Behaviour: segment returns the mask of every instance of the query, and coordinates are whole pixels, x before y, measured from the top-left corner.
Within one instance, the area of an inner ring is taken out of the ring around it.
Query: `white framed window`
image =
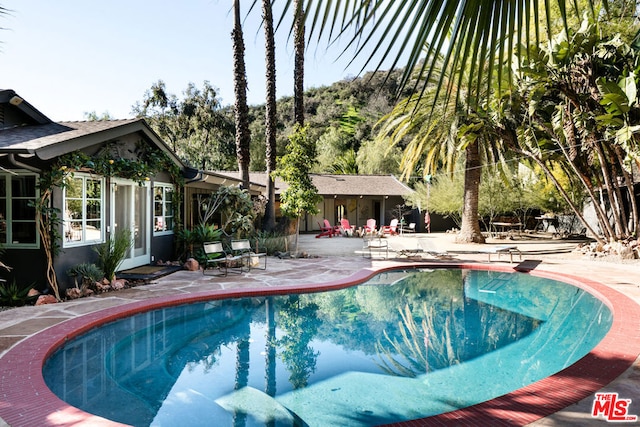
[[[16,172],[9,174],[0,174],[0,244],[6,247],[38,248],[39,244],[39,236],[37,228],[35,204],[39,196],[37,185],[38,175],[31,173]]]
[[[63,247],[67,247],[98,243],[104,241],[104,191],[105,185],[103,179],[81,174],[76,174],[71,178],[69,178],[68,183],[64,190],[63,198],[64,202],[64,243]]]
[[[153,191],[154,199],[154,234],[158,235],[167,233],[173,233],[174,223],[174,211],[173,196],[175,189],[172,184],[155,183]]]

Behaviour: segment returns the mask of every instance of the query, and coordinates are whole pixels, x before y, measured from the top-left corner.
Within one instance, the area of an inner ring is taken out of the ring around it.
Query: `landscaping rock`
[[[184,269],[188,270],[189,271],[198,271],[200,268],[198,261],[193,258],[189,258],[183,265]]]
[[[35,305],[39,305],[52,304],[57,303],[57,302],[56,298],[52,295],[40,295],[37,300],[35,304]]]
[[[117,279],[113,281],[112,280],[111,287],[114,290],[118,290],[125,289],[128,285],[128,281],[124,279]]]

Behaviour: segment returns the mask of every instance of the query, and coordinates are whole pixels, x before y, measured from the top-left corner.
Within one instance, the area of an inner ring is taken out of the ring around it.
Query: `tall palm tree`
[[[485,165],[500,163],[500,140],[487,113],[474,103],[468,105],[462,101],[467,98],[438,97],[437,85],[433,84],[428,86],[423,94],[415,94],[405,100],[398,102],[394,109],[381,120],[377,138],[388,141],[391,146],[400,145],[405,146],[401,166],[403,179],[407,180],[419,170],[425,179],[429,176],[444,170],[448,173],[454,173],[454,167],[460,166],[459,158],[464,158],[464,196],[461,229],[456,239],[459,242],[485,243],[478,220],[479,192],[482,169]],[[461,80],[458,73],[451,76],[443,72],[445,84],[449,86],[458,81],[467,81],[466,77]],[[466,92],[475,90],[475,88],[462,88]]]
[[[300,127],[304,127],[304,62],[305,40],[305,14],[303,6],[303,0],[294,0],[294,49],[295,53],[294,64],[294,120]]]
[[[234,106],[235,116],[236,131],[235,135],[237,160],[243,186],[245,189],[249,189],[250,138],[248,110],[246,91],[247,91],[246,71],[244,57],[245,50],[240,12],[240,0],[234,0],[233,6],[234,14],[234,27],[232,32],[234,65],[234,82],[235,102]]]
[[[266,158],[267,186],[267,203],[265,215],[265,230],[273,230],[275,227],[275,187],[274,178],[270,175],[276,170],[276,129],[277,121],[276,98],[276,69],[274,27],[271,0],[262,0],[262,7],[263,21],[265,36],[266,86],[265,122]]]

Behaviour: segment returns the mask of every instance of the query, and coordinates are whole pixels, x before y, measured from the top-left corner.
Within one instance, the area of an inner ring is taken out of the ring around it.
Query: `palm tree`
[[[243,36],[240,13],[240,0],[234,0],[234,27],[232,32],[234,64],[234,82],[235,102],[234,106],[235,114],[236,133],[235,135],[237,160],[242,182],[245,189],[249,189],[250,136],[248,109],[246,93],[247,89],[246,72],[244,57],[245,50]]]
[[[560,0],[543,2],[543,7],[538,0],[474,0],[462,2],[457,0],[347,0],[338,2],[309,0],[307,6],[311,27],[308,37],[327,38],[332,42],[337,38],[346,38],[348,42],[344,50],[355,49],[355,57],[366,57],[362,69],[387,67],[391,70],[399,66],[405,66],[400,89],[411,83],[415,71],[422,87],[414,87],[417,93],[422,93],[434,76],[437,80],[437,94],[443,91],[446,96],[461,97],[460,85],[444,85],[443,74],[437,75],[438,66],[451,75],[458,69],[468,69],[467,84],[488,95],[496,83],[500,92],[503,88],[501,83],[512,81],[504,78],[503,73],[511,74],[511,68],[494,67],[494,64],[504,64],[509,61],[513,52],[520,56],[526,55],[527,49],[519,48],[551,37],[556,15],[567,29],[570,17],[589,13],[593,18],[599,14],[593,0],[575,1]],[[285,10],[293,2],[300,0],[287,0]],[[539,30],[546,27],[546,38]],[[442,64],[436,59],[442,54]],[[477,102],[468,97],[467,102]],[[485,90],[480,90],[480,85],[484,85]],[[607,0],[602,5],[608,7]]]
[[[400,145],[405,146],[401,166],[403,179],[408,180],[418,170],[422,171],[424,180],[442,170],[446,170],[449,174],[454,173],[454,168],[460,164],[459,159],[464,157],[464,191],[461,229],[456,240],[463,243],[471,242],[483,244],[485,240],[480,228],[478,211],[480,182],[483,165],[494,164],[500,157],[500,141],[488,114],[476,104],[464,104],[463,98],[443,97],[438,98],[438,87],[434,84],[427,87],[423,94],[415,94],[407,99],[398,102],[392,111],[382,119],[377,139],[388,141],[391,146]],[[452,81],[467,81],[456,76],[450,77],[444,72],[444,82],[450,86]]]
[[[304,62],[305,40],[305,13],[303,7],[303,0],[294,0],[294,49],[295,53],[294,64],[294,122],[302,128],[304,125]]]
[[[267,205],[265,215],[265,230],[273,230],[275,227],[275,187],[274,178],[270,175],[276,170],[276,129],[277,121],[276,98],[276,70],[275,47],[273,18],[271,0],[262,0],[263,23],[265,35],[266,67],[266,88],[265,121],[266,157],[267,187]]]

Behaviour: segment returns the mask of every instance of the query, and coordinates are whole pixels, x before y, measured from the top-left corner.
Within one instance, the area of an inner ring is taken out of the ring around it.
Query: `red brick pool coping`
[[[388,424],[395,427],[434,426],[475,426],[480,425],[503,426],[522,426],[554,413],[593,394],[616,378],[632,365],[640,353],[640,328],[630,326],[640,324],[640,306],[623,294],[601,283],[580,277],[534,270],[531,275],[553,279],[584,289],[603,301],[613,311],[613,323],[609,332],[595,348],[576,363],[553,375],[510,393],[479,404],[451,412],[416,420]],[[47,388],[42,375],[42,367],[46,359],[65,342],[101,324],[142,312],[179,304],[225,298],[328,290],[346,287],[363,282],[380,272],[401,267],[408,268],[407,263],[390,263],[383,268],[362,270],[344,279],[325,283],[296,286],[224,290],[164,297],[122,305],[81,316],[53,326],[17,344],[0,359],[0,415],[11,427],[26,426],[121,426],[121,424],[87,413],[62,401]],[[435,268],[451,267],[482,270],[513,271],[509,266],[459,263],[413,263],[410,267]]]

